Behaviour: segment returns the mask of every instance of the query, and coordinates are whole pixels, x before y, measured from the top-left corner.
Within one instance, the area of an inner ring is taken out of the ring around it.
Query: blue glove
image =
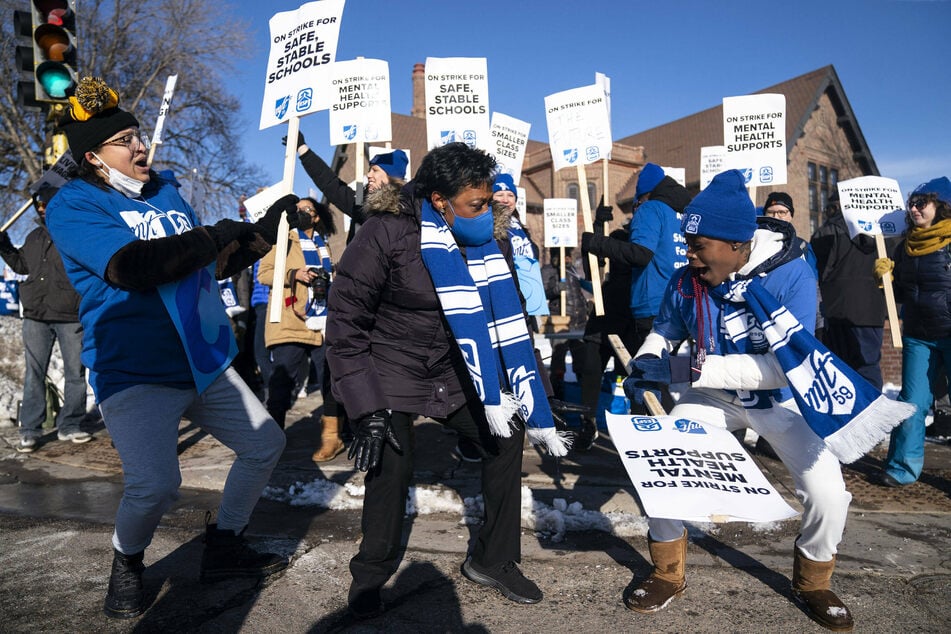
[[[652,392],[659,402],[661,398],[660,385],[656,382],[635,378],[630,376],[624,380],[623,385],[624,391],[631,403],[646,407],[643,395],[647,392]]]
[[[629,364],[629,373],[630,377],[640,380],[653,382],[668,385],[672,383],[692,382],[698,379],[700,374],[698,370],[693,369],[690,357],[675,356],[671,357],[666,350],[662,350],[660,359],[654,355],[643,355],[632,360]]]

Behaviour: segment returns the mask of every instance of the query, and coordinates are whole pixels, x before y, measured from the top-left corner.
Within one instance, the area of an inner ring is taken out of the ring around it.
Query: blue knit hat
[[[652,192],[655,187],[662,181],[665,176],[663,169],[658,165],[649,162],[644,165],[638,177],[635,194],[635,198],[639,198],[645,194]]]
[[[912,196],[922,194],[935,194],[938,200],[951,205],[951,181],[946,177],[939,177],[920,185],[912,192]]]
[[[707,187],[702,191],[688,204],[683,213],[682,232],[687,235],[695,235],[735,242],[745,242],[751,240],[756,229],[756,212],[755,207],[745,187],[745,179],[739,170],[729,170],[716,175]]]
[[[518,194],[517,189],[514,183],[514,181],[511,175],[506,173],[501,173],[496,176],[493,186],[493,193],[500,191],[509,191],[513,193],[517,200]]]
[[[370,166],[378,166],[389,176],[405,180],[408,163],[408,158],[403,150],[398,149],[391,152],[378,154],[369,161]]]

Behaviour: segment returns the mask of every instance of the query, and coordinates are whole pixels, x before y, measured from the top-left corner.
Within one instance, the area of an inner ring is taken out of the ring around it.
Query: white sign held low
[[[705,189],[716,175],[725,171],[726,150],[725,146],[707,146],[701,148],[700,175],[700,190]]]
[[[775,489],[729,431],[722,428],[687,419],[664,416],[653,417],[612,414],[608,412],[606,418],[611,437],[648,516],[698,522],[726,522],[730,521],[769,522],[793,517],[798,514]]]

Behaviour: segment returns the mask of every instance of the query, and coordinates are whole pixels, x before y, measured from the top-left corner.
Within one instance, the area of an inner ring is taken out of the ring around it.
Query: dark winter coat
[[[421,199],[413,196],[414,184],[409,182],[400,193],[392,186],[367,195],[366,207],[369,212],[366,221],[339,261],[328,301],[327,356],[331,372],[333,394],[354,420],[381,409],[389,409],[443,419],[470,399],[477,399],[463,359],[445,321],[433,283],[423,261],[420,248]],[[503,252],[512,270],[510,249]]]
[[[6,233],[0,234],[0,255],[15,273],[29,275],[19,286],[20,298],[23,308],[23,317],[39,321],[54,322],[79,322],[78,314],[80,298],[69,281],[60,255],[53,243],[45,225],[37,220],[39,226],[28,235],[20,249],[14,247]]]
[[[933,253],[920,256],[909,256],[905,250],[905,244],[903,240],[894,252],[895,268],[894,272],[896,300],[902,304],[903,335],[918,339],[934,341],[951,337],[951,244]]]
[[[346,244],[351,242],[356,232],[356,227],[367,220],[367,211],[362,204],[356,204],[356,194],[323,160],[319,155],[308,149],[300,158],[302,166],[315,185],[324,195],[327,201],[336,207],[344,214],[350,217],[352,221]]]
[[[873,274],[876,253],[875,240],[872,236],[860,235],[851,240],[843,215],[837,214],[825,222],[813,235],[810,242],[815,256],[821,295],[823,316],[827,319],[840,320],[855,326],[882,326],[886,318],[886,308],[884,296]]]

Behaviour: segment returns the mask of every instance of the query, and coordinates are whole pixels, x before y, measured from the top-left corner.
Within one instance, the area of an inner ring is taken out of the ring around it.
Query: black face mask
[[[307,213],[300,212],[302,213],[298,213],[298,223],[297,228],[301,230],[307,230],[312,228],[315,224],[315,220],[312,216]]]

